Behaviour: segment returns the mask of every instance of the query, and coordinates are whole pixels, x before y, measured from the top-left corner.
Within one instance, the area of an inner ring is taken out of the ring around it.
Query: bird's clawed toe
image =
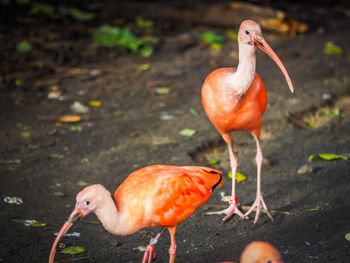
[[[239,216],[243,219],[248,219],[248,217],[243,214],[239,209],[237,204],[231,204],[229,207],[223,210],[211,212],[207,212],[206,214],[209,215],[226,215],[223,219],[224,224],[226,222],[235,214]]]
[[[153,244],[149,244],[146,248],[143,258],[143,259],[142,263],[152,263],[150,262],[156,258],[155,247]]]
[[[265,212],[271,220],[272,222],[273,220],[273,218],[269,212],[265,203],[263,199],[262,195],[258,195],[256,198],[255,202],[253,204],[250,208],[250,209],[243,215],[247,217],[249,214],[255,210],[256,210],[256,216],[255,214],[254,225],[258,221],[260,213],[261,210]]]

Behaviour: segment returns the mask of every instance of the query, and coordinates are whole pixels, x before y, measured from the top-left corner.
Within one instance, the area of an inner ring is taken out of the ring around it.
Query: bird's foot
[[[269,212],[263,198],[262,194],[258,194],[260,195],[257,195],[256,199],[252,206],[251,205],[250,209],[243,215],[247,217],[249,214],[255,210],[256,210],[256,216],[255,214],[254,224],[257,223],[257,222],[259,218],[260,212],[263,208],[264,211],[268,216],[271,220],[272,222],[273,220],[273,218]]]
[[[143,259],[142,263],[151,263],[152,259],[155,259],[156,258],[155,247],[153,244],[149,244],[146,248],[143,258]]]
[[[236,214],[241,217],[240,218],[244,219],[248,219],[248,217],[243,214],[239,209],[238,206],[240,206],[236,203],[234,204],[230,204],[228,208],[225,209],[220,211],[208,212],[205,214],[210,215],[220,215],[224,214],[226,215],[223,219],[224,223],[225,222],[229,219],[235,214]]]

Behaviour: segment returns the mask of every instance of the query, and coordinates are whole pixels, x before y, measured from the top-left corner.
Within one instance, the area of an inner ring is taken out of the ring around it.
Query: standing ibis
[[[261,120],[267,104],[267,96],[265,88],[262,81],[256,73],[256,62],[255,51],[257,46],[273,59],[282,71],[286,79],[292,93],[294,92],[293,85],[285,68],[278,57],[262,36],[260,25],[254,21],[250,20],[246,20],[241,23],[238,35],[239,59],[238,67],[219,68],[210,73],[206,78],[202,87],[202,103],[205,111],[209,119],[222,136],[228,147],[232,174],[232,195],[227,209],[209,214],[225,214],[224,221],[228,220],[233,214],[237,214],[242,218],[246,218],[250,213],[256,209],[255,224],[258,220],[259,216],[262,207],[272,220],[270,213],[268,211],[261,192],[261,176],[262,162],[263,158],[259,142],[261,127]],[[256,142],[257,186],[256,199],[250,209],[244,214],[240,211],[235,191],[235,178],[237,166],[237,158],[234,151],[231,140],[231,132],[238,130],[250,131]]]
[[[115,201],[113,200],[110,192],[103,186],[99,184],[88,186],[77,194],[75,207],[68,219],[64,224],[58,234],[52,246],[49,262],[53,263],[57,244],[60,239],[77,220],[91,213],[95,213],[105,229],[109,232],[115,235],[127,235],[132,234],[146,227],[163,226],[162,230],[156,237],[151,239],[150,243],[147,247],[143,259],[142,263],[151,262],[155,257],[155,245],[166,227],[170,233],[171,243],[169,250],[169,262],[174,262],[176,251],[175,233],[177,225],[186,219],[201,205],[208,199],[215,188],[222,186],[222,181],[221,172],[207,167],[157,165],[153,165],[138,170],[129,175],[125,180],[117,189],[114,194]]]

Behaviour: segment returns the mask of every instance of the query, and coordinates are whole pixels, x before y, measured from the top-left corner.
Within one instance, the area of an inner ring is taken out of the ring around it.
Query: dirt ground
[[[237,30],[239,25],[234,23],[229,27],[222,21],[215,23],[218,13],[208,20],[199,14],[193,21],[190,14],[208,9],[218,11],[214,7],[223,2],[207,1],[200,3],[196,1],[141,3],[152,7],[135,9],[135,2],[102,1],[95,20],[87,22],[57,21],[43,16],[30,14],[27,8],[11,0],[9,5],[1,7],[1,22],[0,145],[1,200],[0,205],[0,262],[47,262],[54,235],[62,225],[73,208],[76,195],[84,184],[101,183],[112,192],[133,170],[153,164],[194,165],[212,166],[225,172],[224,185],[186,221],[178,226],[176,262],[212,262],[238,259],[243,248],[253,240],[269,241],[278,248],[286,262],[350,262],[350,242],[344,238],[350,231],[350,198],[349,160],[308,160],[310,155],[318,153],[334,153],[350,157],[350,52],[350,7],[347,1],[310,3],[277,1],[271,6],[268,1],[255,1],[258,7],[284,10],[290,20],[307,23],[308,32],[295,35],[263,30],[265,38],[283,61],[294,84],[296,94],[291,94],[281,72],[271,59],[257,49],[257,70],[267,89],[269,102],[263,121],[261,144],[265,159],[263,167],[262,188],[268,208],[274,210],[272,223],[264,213],[256,225],[251,220],[241,220],[235,217],[223,225],[221,216],[206,216],[205,212],[223,207],[220,192],[230,193],[229,165],[226,147],[219,134],[206,117],[201,104],[201,86],[206,76],[217,67],[237,66],[237,42],[229,38],[220,50],[214,50],[195,36],[199,33],[209,29],[224,35],[227,28]],[[58,248],[56,262],[140,262],[143,255],[136,247],[146,245],[159,229],[144,229],[130,236],[116,237],[105,231],[93,214],[76,224],[69,232],[79,232],[81,237],[65,237],[60,241],[66,246],[83,246],[87,251],[74,255],[61,254]],[[146,58],[119,47],[105,48],[93,44],[90,29],[106,23],[112,24],[117,18],[125,18],[126,24],[132,24],[136,14],[154,20],[154,34],[159,40],[151,57]],[[255,143],[251,136],[244,132],[235,132],[233,136],[234,147],[238,154],[240,172],[247,176],[247,180],[237,184],[237,194],[241,205],[248,206],[254,201],[256,188]],[[76,101],[88,107],[88,113],[77,113],[83,120],[74,124],[58,122],[60,116],[76,114],[70,107]],[[157,262],[168,261],[169,237],[166,233],[157,245]],[[24,39],[34,43],[31,52],[20,53],[9,43],[17,43]],[[343,49],[341,54],[326,54],[323,49],[329,41]],[[22,197],[23,204],[10,204],[2,200],[7,196]],[[24,220],[34,219],[47,225],[39,227],[24,226]],[[197,132],[189,138],[178,133],[184,128],[193,129]],[[45,65],[39,68],[31,66],[30,61],[43,60]],[[47,99],[52,90],[60,92],[59,99]],[[155,91],[160,87],[168,87],[169,94],[159,94]],[[208,160],[211,156],[221,160],[218,164],[210,165]],[[100,106],[90,106],[91,101],[101,102]],[[139,69],[143,64],[149,64],[149,70]],[[336,111],[335,116],[328,117],[327,113]],[[79,8],[90,9],[83,2]],[[256,14],[248,18],[260,19]]]

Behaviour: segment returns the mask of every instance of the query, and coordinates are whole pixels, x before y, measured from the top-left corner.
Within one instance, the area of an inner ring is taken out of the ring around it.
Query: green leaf
[[[19,87],[17,86],[23,86],[24,85],[24,81],[20,79],[16,79],[15,84],[15,86]]]
[[[311,121],[306,121],[306,124],[310,126],[310,127],[314,127],[315,125],[315,123]]]
[[[318,157],[324,160],[328,160],[327,161],[340,159],[347,160],[347,157],[343,155],[334,154],[330,153],[319,153],[311,155],[310,155],[308,159],[309,161],[315,158],[316,157]]]
[[[325,115],[330,118],[335,118],[339,116],[340,115],[340,111],[339,108],[335,108],[335,109],[325,112]]]
[[[190,112],[193,116],[198,116],[198,112],[193,108],[192,109],[191,107]]]
[[[72,254],[70,255],[81,253],[85,251],[85,248],[84,247],[76,246],[69,246],[71,247],[67,247],[61,250],[61,253],[68,254]]]
[[[22,52],[22,53],[30,51],[32,48],[32,47],[31,43],[25,40],[21,41],[20,43],[18,43],[16,47],[17,51]]]
[[[58,197],[64,197],[65,195],[63,192],[59,191],[55,192],[54,191],[54,195]]]
[[[221,43],[225,41],[225,37],[217,34],[212,31],[207,31],[199,35],[199,38],[205,42],[210,43]]]
[[[25,220],[24,224],[27,226],[38,227],[44,226],[48,224],[34,220]]]
[[[190,129],[184,129],[180,131],[180,135],[189,137],[193,136],[196,132],[196,130]]]
[[[93,100],[94,101],[90,101],[89,104],[91,106],[95,107],[99,107],[103,104],[102,103],[101,101]]]
[[[211,49],[216,50],[221,50],[222,48],[222,44],[220,43],[218,43],[214,42],[216,43],[211,43],[210,46]]]
[[[25,131],[21,133],[21,137],[25,139],[28,139],[31,135],[32,134],[28,131]]]
[[[41,68],[45,65],[43,61],[37,60],[33,61],[30,62],[31,66],[39,68]]]
[[[346,233],[348,234],[345,234],[345,239],[349,241],[350,241],[350,233]]]
[[[318,155],[316,154],[312,154],[314,155],[310,155],[308,158],[309,162],[310,161],[316,157]]]
[[[325,53],[331,55],[338,55],[342,53],[342,49],[339,46],[335,45],[330,41],[328,42],[327,42],[325,47],[324,50]]]
[[[144,44],[140,49],[140,51],[139,51],[142,56],[145,57],[150,57],[153,53],[154,50],[152,46],[148,44]]]
[[[154,36],[150,35],[146,35],[142,36],[142,39],[147,43],[154,44],[158,44],[160,40],[159,37]]]
[[[140,17],[136,17],[135,22],[136,26],[142,31],[145,33],[152,33],[153,29],[153,21],[144,19],[143,18],[139,16]]]
[[[73,125],[69,127],[70,131],[77,132],[82,132],[83,131],[83,127],[79,125],[80,126],[73,126]]]
[[[146,57],[151,55],[153,51],[152,46],[148,44],[141,39],[137,37],[127,28],[111,27],[113,26],[104,25],[97,29],[94,34],[94,42],[99,44],[102,46],[108,47],[121,46],[133,52],[140,52],[141,55]]]
[[[220,160],[219,159],[210,157],[208,160],[210,164],[217,164]]]
[[[144,64],[140,65],[139,69],[143,71],[146,71],[150,69],[151,68],[150,64]]]
[[[227,36],[233,40],[237,40],[238,38],[238,34],[235,30],[229,29],[226,31]]]
[[[324,210],[324,207],[318,205],[314,208],[312,208],[307,211],[313,212],[314,211]]]
[[[235,178],[238,183],[246,180],[247,178],[244,174],[237,172],[236,173],[236,178]],[[228,176],[231,180],[232,178],[232,171],[229,171]]]
[[[170,91],[170,89],[166,87],[162,87],[158,88],[155,90],[157,94],[161,95],[165,95],[169,93]]]
[[[49,156],[52,158],[58,159],[62,159],[66,157],[62,154],[53,153]]]
[[[44,14],[53,17],[55,13],[54,7],[50,5],[41,3],[34,2],[32,5],[31,13],[34,14]]]
[[[49,33],[48,36],[49,40],[54,40],[59,38],[60,36],[60,34],[56,33]]]
[[[90,184],[82,180],[79,180],[76,184],[81,187],[85,187],[86,186]]]
[[[82,21],[89,21],[95,18],[95,14],[87,12],[74,8],[70,8],[69,11],[70,11],[70,15],[77,20]]]
[[[143,40],[135,36],[128,28],[125,28],[121,30],[121,33],[119,41],[120,45],[132,51],[133,52],[137,52],[142,45],[144,44]]]
[[[96,30],[94,34],[94,42],[106,47],[118,46],[121,33],[120,34],[121,31],[119,27],[114,27],[106,25],[103,25]]]

